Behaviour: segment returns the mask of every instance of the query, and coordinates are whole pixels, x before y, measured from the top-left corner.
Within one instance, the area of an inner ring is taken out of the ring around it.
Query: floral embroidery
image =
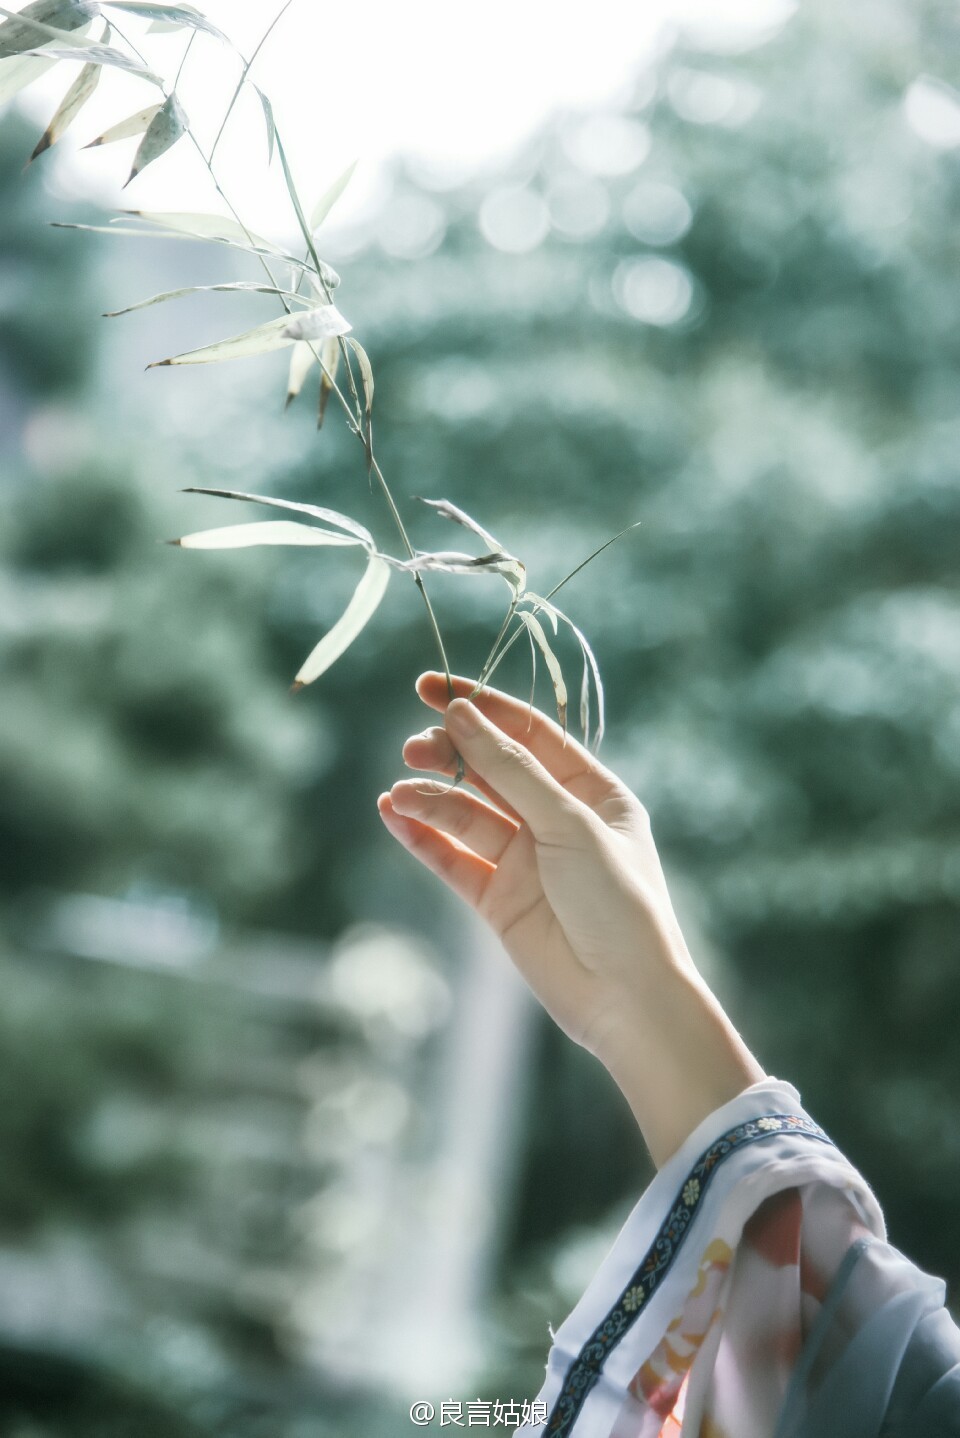
[[[697,1159],[659,1232],[615,1306],[589,1337],[567,1371],[560,1391],[543,1431],[552,1438],[569,1438],[574,1424],[609,1355],[662,1282],[691,1227],[701,1197],[723,1159],[740,1148],[786,1129],[832,1146],[832,1140],[806,1115],[766,1115],[743,1123],[722,1135]]]

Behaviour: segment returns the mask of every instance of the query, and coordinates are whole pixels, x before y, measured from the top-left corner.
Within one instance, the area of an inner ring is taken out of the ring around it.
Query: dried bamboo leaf
[[[253,281],[236,281],[210,285],[190,286],[157,294],[141,301],[114,311],[104,313],[104,317],[118,317],[163,302],[197,293],[235,291],[250,293],[264,293],[282,296],[290,300],[303,302],[303,297],[291,291],[284,290],[265,283]]]
[[[434,500],[425,498],[421,496],[414,496],[419,500],[433,509],[443,518],[450,520],[463,526],[475,534],[493,551],[504,552],[504,547],[493,536],[461,509],[447,500]]]
[[[562,611],[553,606],[557,615],[570,629],[576,638],[581,650],[584,666],[580,700],[581,722],[585,744],[589,744],[589,719],[588,668],[593,681],[597,707],[597,728],[594,740],[594,752],[600,746],[605,730],[605,703],[603,686],[597,661],[590,645],[580,628]]]
[[[322,428],[329,397],[333,390],[340,362],[340,346],[337,337],[331,337],[323,341],[320,349],[321,375],[318,398],[317,429]]]
[[[169,6],[151,3],[139,3],[139,0],[101,0],[107,7],[174,28],[188,28],[206,33],[233,47],[229,38],[200,12],[190,5],[173,5]]]
[[[362,383],[364,393],[365,411],[368,422],[371,417],[374,392],[374,379],[372,367],[367,353],[360,343],[351,337],[345,342],[350,345],[356,355],[360,366]]]
[[[34,0],[16,13],[0,6],[0,14],[7,17],[0,27],[0,59],[36,50],[47,40],[55,40],[64,45],[87,43],[73,33],[86,26],[96,11],[86,0]]]
[[[114,125],[82,148],[91,148],[143,134],[162,107],[163,101],[139,111]]]
[[[288,315],[284,314],[278,317],[235,336],[149,364],[146,368],[193,364],[216,363],[240,358],[257,356],[290,345],[295,341],[285,333],[290,322]]]
[[[170,149],[189,127],[189,120],[175,93],[171,93],[151,121],[137,149],[130,175],[124,184],[128,184],[150,164]]]
[[[28,50],[22,53],[69,61],[83,61],[90,64],[115,68],[138,76],[163,89],[163,81],[157,74],[137,60],[112,47],[93,43],[84,43],[81,49],[78,43],[76,48],[47,47]],[[1,9],[0,13],[9,13]]]
[[[267,545],[286,546],[302,546],[349,547],[361,545],[362,541],[356,537],[292,521],[264,521],[223,527],[192,533],[171,542],[179,547],[212,550],[234,549]]]
[[[325,507],[243,492],[215,488],[187,487],[184,492],[201,494],[256,503],[297,513],[303,513],[344,530],[354,535],[371,551],[375,550],[373,538],[366,528],[349,517]]]
[[[306,378],[317,358],[314,348],[308,342],[297,342],[292,347],[289,367],[285,408],[298,396],[301,391]]]
[[[135,209],[120,212],[158,228],[184,234],[195,239],[237,242],[247,247],[252,243],[259,248],[279,256],[284,252],[271,241],[248,229],[231,217],[201,212],[158,212]]]
[[[566,734],[566,718],[568,695],[560,664],[538,619],[532,614],[526,611],[518,611],[518,617],[532,635],[546,662],[554,689],[559,722]]]
[[[255,83],[254,88],[260,100],[267,132],[268,154],[268,164],[272,162],[275,148],[276,128],[272,104],[269,98]]]
[[[560,611],[544,597],[528,590],[523,598],[533,604],[533,613],[542,612],[546,614],[551,623],[554,635],[558,633],[558,621],[560,617]]]
[[[288,340],[305,341],[316,341],[346,334],[352,327],[349,321],[331,304],[324,304],[301,313],[290,319],[283,333]]]
[[[294,681],[294,690],[312,682],[334,663],[356,638],[369,621],[379,605],[386,590],[390,575],[390,566],[380,557],[372,554],[368,560],[366,570],[343,614],[313,650],[299,670]]]
[[[521,562],[506,553],[497,552],[477,557],[454,551],[442,551],[432,552],[418,551],[412,558],[402,561],[396,561],[397,567],[415,572],[432,571],[469,575],[494,574],[504,578],[516,595],[522,590],[525,579],[525,569]]]
[[[316,203],[310,217],[310,229],[313,233],[321,226],[346,188],[356,168],[358,161],[354,160],[321,196]]]
[[[30,163],[54,144],[66,130],[97,88],[101,74],[101,66],[93,64],[85,64],[67,91],[29,158]]]
[[[150,229],[121,224],[115,221],[106,226],[74,222],[51,221],[53,227],[74,229],[107,234],[171,241],[207,242],[221,244],[248,254],[269,258],[291,266],[307,274],[313,274],[313,265],[272,246],[268,249],[235,241],[219,236],[203,235],[170,229]],[[137,212],[130,211],[126,213],[136,216]]]

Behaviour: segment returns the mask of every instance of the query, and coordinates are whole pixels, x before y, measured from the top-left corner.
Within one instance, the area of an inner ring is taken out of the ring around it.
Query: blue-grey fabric
[[[841,1265],[804,1346],[791,1381],[774,1438],[960,1438],[960,1332],[944,1305],[944,1282],[921,1271],[891,1245],[871,1237],[854,1243]]]

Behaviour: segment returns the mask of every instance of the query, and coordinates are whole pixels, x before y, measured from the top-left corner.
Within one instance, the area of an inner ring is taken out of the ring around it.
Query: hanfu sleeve
[[[543,1420],[530,1431],[544,1438],[895,1438],[960,1435],[960,1335],[944,1308],[944,1283],[923,1274],[887,1244],[882,1214],[867,1183],[802,1107],[795,1088],[771,1078],[754,1085],[706,1118],[658,1173],[629,1216],[587,1291],[557,1331],[548,1358],[545,1381],[532,1409]],[[926,1426],[916,1427],[916,1413],[925,1413]]]

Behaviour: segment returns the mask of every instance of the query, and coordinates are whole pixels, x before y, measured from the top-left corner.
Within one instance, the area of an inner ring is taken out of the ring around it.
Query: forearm
[[[691,962],[672,955],[646,955],[637,968],[637,981],[610,1012],[606,1022],[591,1034],[589,1047],[612,1076],[632,1110],[656,1167],[662,1166],[706,1116],[766,1075]]]

